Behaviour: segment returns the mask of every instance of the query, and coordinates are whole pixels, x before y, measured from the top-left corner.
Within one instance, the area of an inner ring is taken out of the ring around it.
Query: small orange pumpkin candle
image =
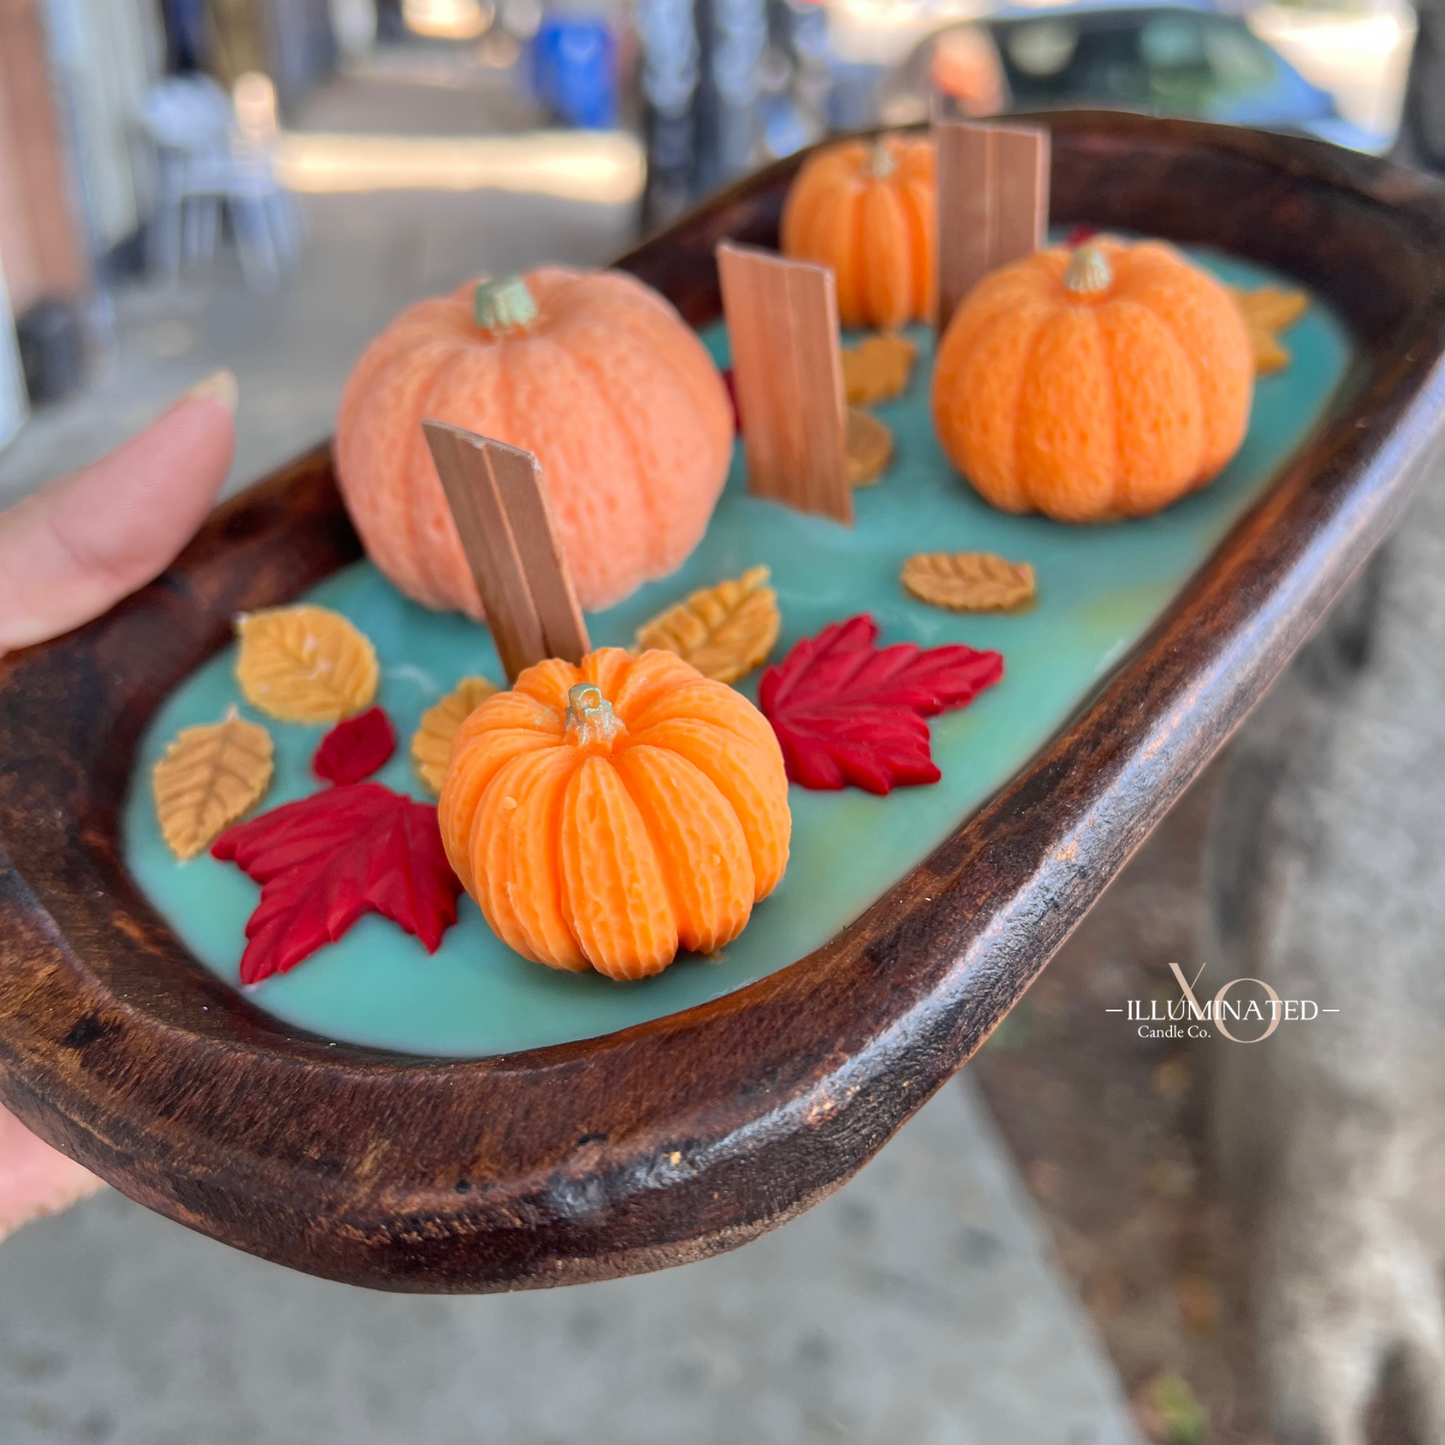
[[[1250,341],[1238,306],[1222,285],[1162,242],[1127,244],[1103,237],[1074,250],[1047,250],[997,270],[978,283],[955,314],[940,345],[932,386],[936,431],[949,458],[985,499],[1006,512],[1038,511],[1063,522],[1092,522],[1152,514],[1216,476],[1237,451],[1247,430],[1254,376]]]
[[[441,834],[452,866],[500,939],[531,960],[569,971],[595,970],[619,980],[660,973],[682,948],[709,953],[738,937],[756,902],[771,893],[787,867],[791,822],[782,754],[769,723],[739,692],[705,677],[672,653],[603,648],[586,655],[580,666],[553,659],[522,671],[510,691],[495,694],[472,713],[457,733],[439,805]]]
[[[873,142],[851,141],[822,150],[804,165],[790,188],[781,221],[781,250],[787,256],[828,266],[835,272],[840,325],[896,328],[910,321],[931,318],[936,284],[936,203],[934,146],[930,139],[885,137]]]
[[[347,508],[371,560],[405,595],[435,610],[457,609],[480,618],[481,602],[420,423],[425,419],[446,422],[531,452],[539,461],[579,604],[589,611],[613,605],[646,581],[675,571],[702,538],[727,475],[733,446],[732,412],[722,377],[700,340],[662,296],[627,274],[546,267],[499,281],[469,284],[406,309],[368,346],[347,383],[337,422],[335,451],[338,479]]]

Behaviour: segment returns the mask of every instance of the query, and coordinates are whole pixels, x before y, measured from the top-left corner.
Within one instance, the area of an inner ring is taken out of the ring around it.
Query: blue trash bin
[[[533,42],[533,85],[538,98],[566,122],[577,127],[602,129],[614,127],[617,119],[617,85],[616,40],[606,20],[598,15],[553,12],[545,15]]]

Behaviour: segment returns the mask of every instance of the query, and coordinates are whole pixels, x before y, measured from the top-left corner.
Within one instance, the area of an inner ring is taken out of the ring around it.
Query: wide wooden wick
[[[852,490],[848,479],[845,423],[846,409],[834,273],[828,268],[792,260],[759,249],[723,242],[716,251],[751,493],[852,526]]]
[[[1007,126],[935,119],[933,127],[937,151],[938,298],[936,322],[940,336],[970,289],[990,271],[1035,252],[1044,245],[1049,217],[1050,139],[1048,131],[1034,127]]]
[[[577,664],[591,648],[586,627],[566,566],[560,540],[536,458],[529,452],[446,423],[426,419],[422,425],[504,669],[510,681],[527,667],[554,656]]]

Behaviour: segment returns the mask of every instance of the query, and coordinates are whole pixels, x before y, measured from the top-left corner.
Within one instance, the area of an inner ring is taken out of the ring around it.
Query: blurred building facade
[[[88,284],[90,268],[49,56],[47,30],[39,0],[0,0],[0,253],[12,306],[18,315],[46,297],[74,298],[82,294]]]
[[[17,341],[30,401],[55,399],[80,383],[87,350],[105,326],[105,303],[96,286],[138,270],[144,263],[143,235],[157,195],[157,154],[141,120],[155,87],[168,74],[204,71],[225,90],[247,70],[269,74],[283,107],[296,102],[314,82],[336,68],[338,52],[328,0],[0,0],[0,266],[6,292],[0,330],[0,445],[13,432],[24,406],[7,386],[5,361]]]

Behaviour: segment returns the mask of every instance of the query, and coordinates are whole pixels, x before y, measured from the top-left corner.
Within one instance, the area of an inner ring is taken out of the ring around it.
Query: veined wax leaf
[[[1269,375],[1284,369],[1290,363],[1291,355],[1278,339],[1278,333],[1292,326],[1308,309],[1310,302],[1306,291],[1263,287],[1250,291],[1231,288],[1243,314],[1253,350],[1257,375]]]
[[[182,861],[198,855],[217,835],[263,796],[273,775],[273,743],[265,727],[240,718],[233,708],[222,722],[182,729],[153,768],[152,780],[159,825],[166,843]]]
[[[361,781],[385,765],[395,751],[397,739],[391,720],[381,707],[374,708],[338,723],[323,739],[313,758],[312,768],[316,776],[333,783],[344,784]]]
[[[446,776],[452,742],[456,732],[468,715],[499,689],[495,684],[479,675],[463,679],[454,690],[425,713],[411,742],[411,753],[414,769],[428,789],[434,794],[439,794]]]
[[[992,553],[917,553],[906,561],[900,574],[903,585],[912,595],[932,605],[958,611],[992,611],[1013,609],[1032,599],[1036,591],[1033,567],[1025,563],[1012,563]]]
[[[846,462],[849,484],[854,487],[871,486],[879,481],[892,460],[894,447],[892,430],[872,414],[850,406],[846,413],[845,434]]]
[[[927,716],[967,705],[982,689],[997,683],[1003,675],[1002,655],[957,644],[924,650],[912,642],[877,648],[878,625],[866,613],[827,627],[814,638],[801,639],[782,662],[767,669],[759,684],[759,705],[779,740],[790,780],[810,789],[829,790],[851,785],[883,795],[894,786],[934,783],[942,776],[933,761]]]
[[[886,333],[866,338],[853,348],[843,348],[842,355],[846,400],[850,406],[865,406],[897,396],[906,388],[916,353],[915,345],[900,335]]]
[[[740,576],[694,592],[638,629],[635,642],[641,650],[658,649],[672,652],[712,679],[730,684],[764,661],[778,636],[780,621],[775,592],[767,584],[771,573],[766,566],[757,566]]]
[[[250,985],[293,968],[326,943],[337,941],[367,912],[377,912],[419,938],[429,952],[435,952],[446,929],[455,922],[460,883],[446,859],[434,808],[373,782],[336,785],[225,831],[212,847],[213,857],[234,862],[261,886],[261,898],[246,927],[247,944],[240,966],[240,983]]]
[[[368,708],[376,692],[379,673],[375,651],[369,639],[341,614],[319,606],[301,606],[267,609],[237,617],[235,624],[241,647],[235,674],[246,698],[257,708],[282,721],[301,723],[330,723]]]

